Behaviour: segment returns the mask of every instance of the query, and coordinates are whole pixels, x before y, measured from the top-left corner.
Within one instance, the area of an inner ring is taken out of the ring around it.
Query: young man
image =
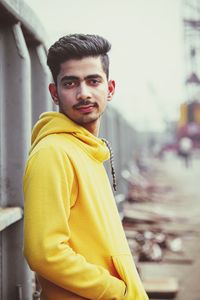
[[[25,256],[32,270],[36,272],[42,288],[41,300],[89,299],[108,300],[145,300],[147,297],[138,275],[125,237],[112,192],[103,164],[109,157],[109,151],[104,141],[98,138],[101,116],[106,108],[107,102],[111,100],[115,89],[115,84],[113,80],[108,80],[109,72],[109,61],[107,53],[110,49],[110,45],[108,41],[101,37],[93,35],[74,34],[62,38],[49,49],[47,61],[55,81],[48,86],[53,100],[59,106],[59,112],[43,113],[33,130],[32,139],[32,146],[24,177],[25,213],[25,229],[24,250]]]

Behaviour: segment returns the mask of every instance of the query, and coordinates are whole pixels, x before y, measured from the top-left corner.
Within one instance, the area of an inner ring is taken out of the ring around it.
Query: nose
[[[91,94],[90,89],[87,85],[87,84],[83,82],[81,83],[80,84],[77,90],[77,100],[78,100],[85,99],[83,100],[89,99],[91,98]]]

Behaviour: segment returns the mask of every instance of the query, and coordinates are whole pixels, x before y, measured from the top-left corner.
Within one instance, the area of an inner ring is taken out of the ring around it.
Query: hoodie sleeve
[[[105,299],[109,300],[113,299],[120,300],[124,298],[125,285],[124,282],[113,276],[104,268],[90,263],[79,253],[75,253],[69,245],[70,235],[70,230],[68,222],[70,214],[70,203],[72,190],[75,178],[72,166],[68,157],[64,151],[55,150],[55,147],[42,148],[31,156],[26,168],[24,178],[24,254],[31,269],[41,276],[66,290],[88,299]]]

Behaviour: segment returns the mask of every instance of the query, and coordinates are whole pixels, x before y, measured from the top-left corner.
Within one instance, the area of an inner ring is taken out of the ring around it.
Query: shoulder
[[[73,144],[69,135],[67,134],[52,134],[42,139],[34,148],[31,152],[29,156],[29,158],[31,158],[36,155],[43,155],[47,154],[51,156],[58,155],[67,155],[73,145]]]
[[[41,169],[43,168],[47,169],[51,169],[63,165],[65,166],[68,165],[68,168],[71,167],[71,162],[68,154],[70,146],[66,138],[60,135],[52,135],[45,138],[38,143],[30,153],[27,161],[26,168],[33,168],[33,167]]]

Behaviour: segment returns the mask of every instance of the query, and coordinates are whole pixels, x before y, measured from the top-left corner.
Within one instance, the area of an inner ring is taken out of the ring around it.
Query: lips
[[[86,105],[80,106],[76,108],[79,112],[84,113],[88,113],[93,111],[96,105],[94,104],[89,104],[91,105]]]

